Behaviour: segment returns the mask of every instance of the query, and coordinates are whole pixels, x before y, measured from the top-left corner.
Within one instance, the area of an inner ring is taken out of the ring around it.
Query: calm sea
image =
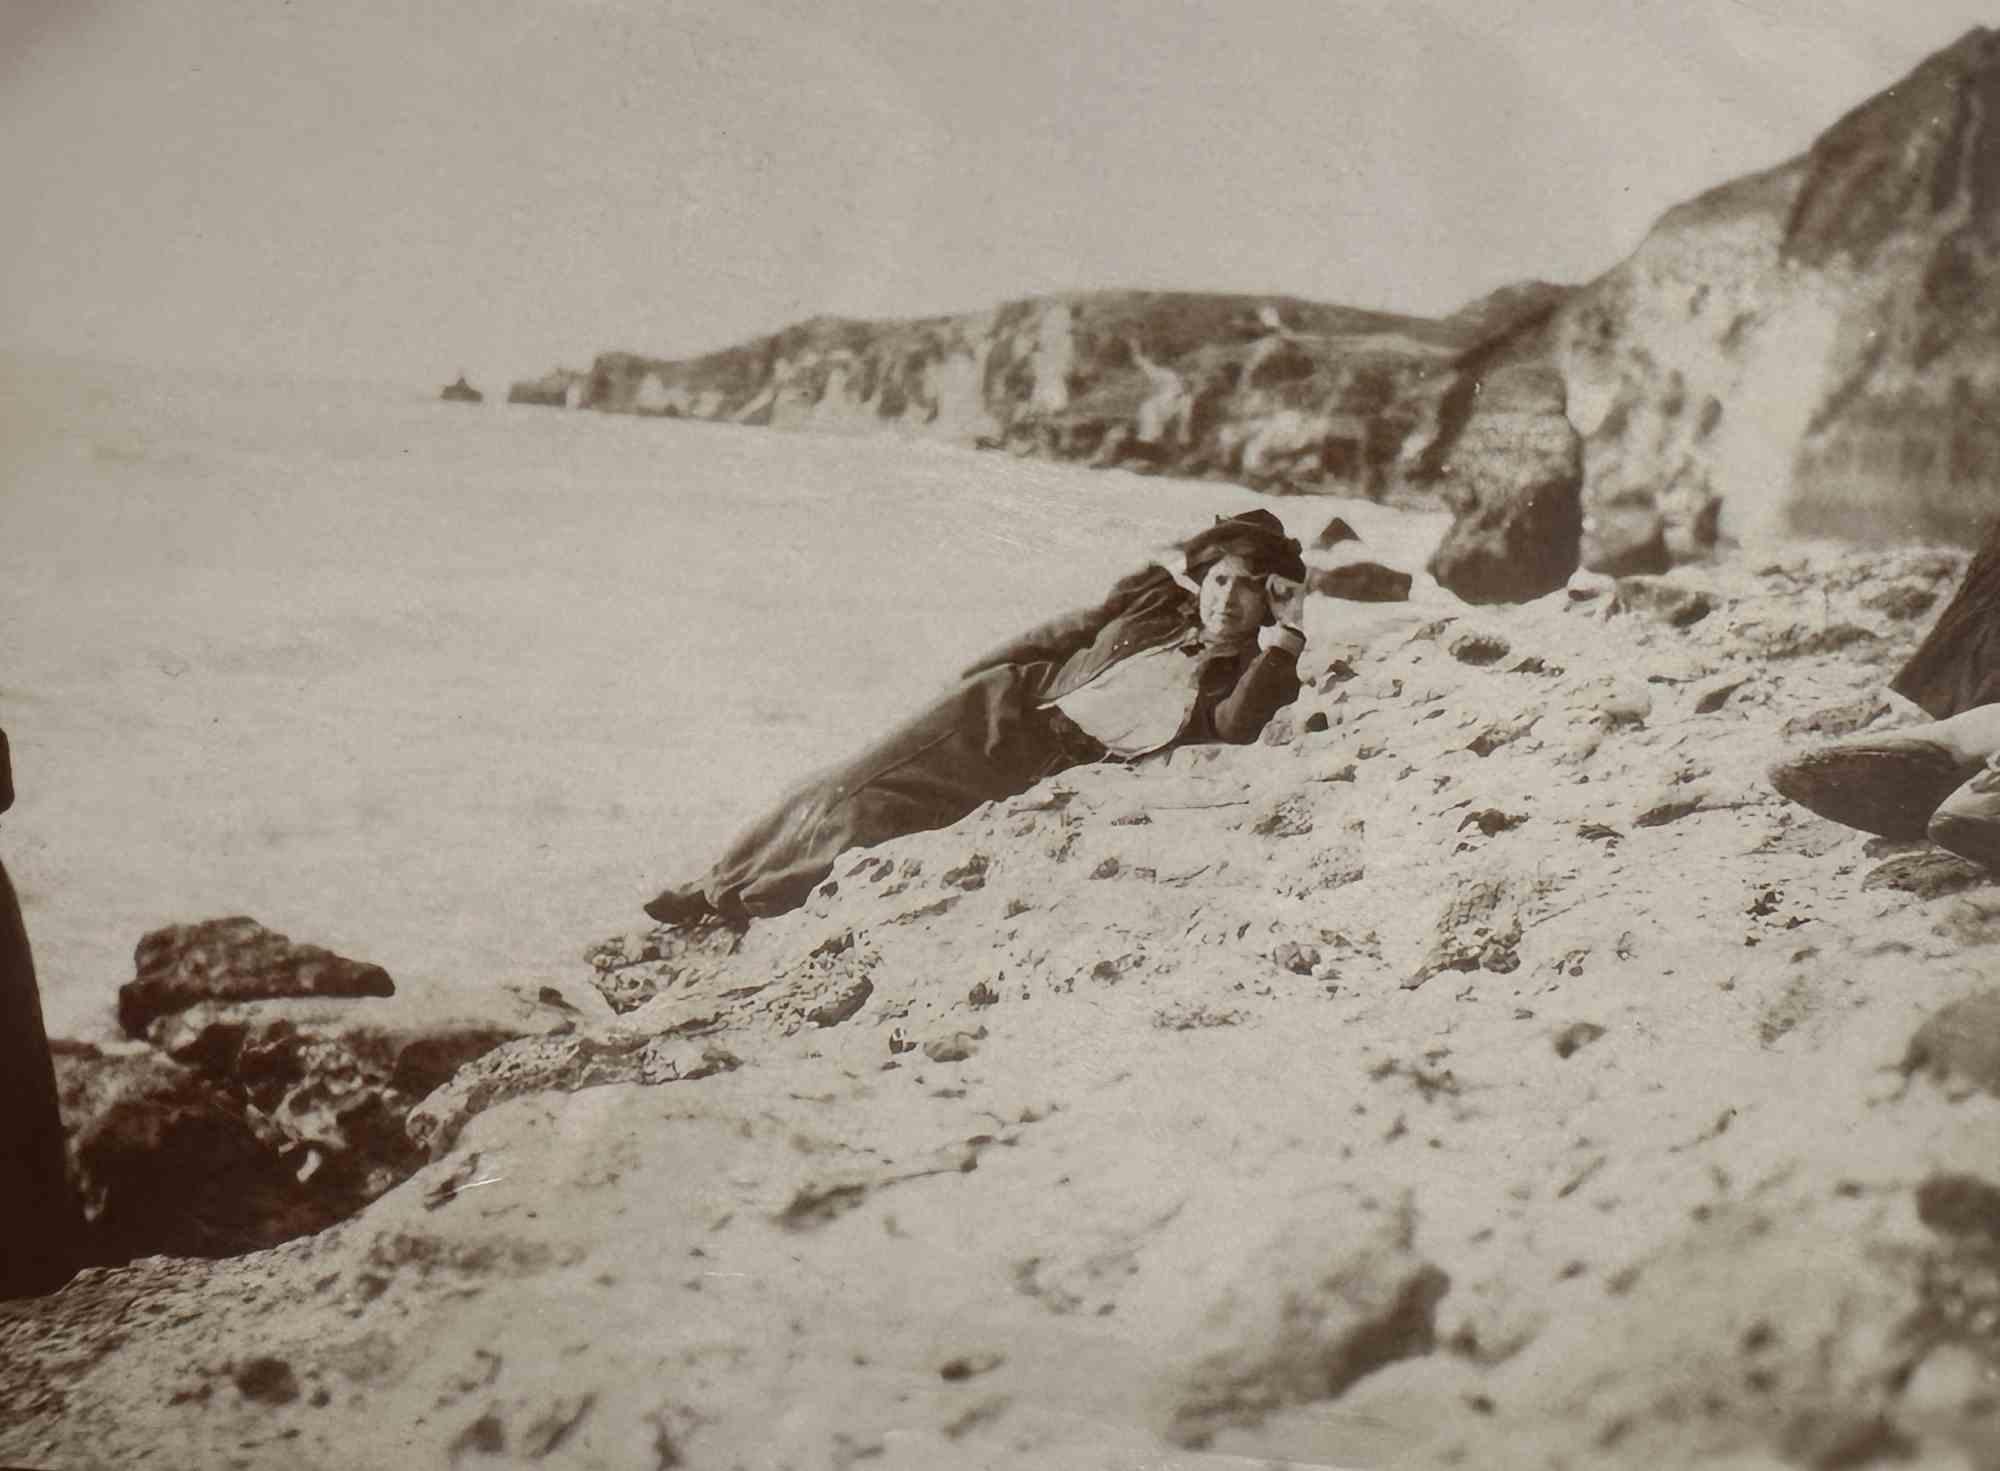
[[[645,922],[637,906],[663,882],[688,875],[764,798],[922,701],[977,650],[1041,618],[1088,601],[1150,549],[1256,499],[1241,490],[1015,460],[891,436],[842,438],[495,405],[466,407],[383,386],[200,376],[0,356],[0,719],[13,745],[19,805],[0,821],[0,853],[21,892],[54,1033],[103,1036],[139,936],[166,923],[237,913],[386,967],[406,992],[475,1006],[497,984],[578,983],[587,942]],[[1341,509],[1388,558],[1411,564],[1436,525],[1366,506],[1275,502],[1297,534]]]

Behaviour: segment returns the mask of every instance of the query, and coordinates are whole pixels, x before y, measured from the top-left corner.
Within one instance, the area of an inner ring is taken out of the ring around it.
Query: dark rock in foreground
[[[144,936],[135,950],[136,978],[119,989],[118,1018],[127,1035],[141,1037],[158,1017],[203,1002],[239,1002],[286,997],[385,997],[395,994],[394,982],[381,967],[344,958],[316,945],[297,945],[245,916],[163,927]]]
[[[120,990],[120,1021],[151,1046],[108,1049],[68,1042],[54,1044],[70,1169],[86,1214],[82,1259],[107,1264],[157,1252],[216,1257],[259,1249],[333,1225],[405,1179],[426,1160],[404,1128],[409,1113],[467,1063],[527,1030],[501,1021],[431,1016],[377,1002],[395,990],[385,971],[297,943],[239,916],[154,931],[137,947],[138,978]]]
[[[1480,374],[1471,382],[1475,394],[1445,474],[1445,495],[1457,518],[1432,558],[1429,570],[1439,583],[1470,602],[1524,601],[1559,588],[1576,566],[1583,519],[1578,496],[1582,470],[1581,445],[1566,416],[1564,384],[1552,370],[1514,366]]]
[[[71,1162],[87,1225],[80,1256],[89,1263],[116,1263],[155,1253],[216,1258],[259,1249],[329,1225],[338,1215],[328,1211],[285,1165],[278,1132],[200,1074],[149,1051],[105,1051],[86,1044],[58,1043],[55,1050],[56,1073]]]
[[[1337,1229],[1324,1221],[1299,1224],[1255,1254],[1233,1289],[1213,1307],[1199,1337],[1206,1341],[1186,1371],[1170,1417],[1168,1435],[1182,1446],[1201,1447],[1225,1426],[1253,1426],[1283,1407],[1335,1400],[1360,1379],[1392,1362],[1431,1352],[1435,1343],[1434,1314],[1450,1285],[1448,1275],[1412,1251],[1410,1222],[1399,1216],[1373,1231],[1356,1232],[1350,1222]]]
[[[395,1008],[338,1001],[292,1000],[229,1006],[205,1003],[155,1022],[149,1039],[176,1061],[190,1067],[271,1122],[287,1160],[309,1175],[319,1195],[343,1216],[392,1187],[424,1163],[425,1156],[409,1142],[403,1123],[412,1109],[474,1058],[523,1035],[521,1029],[488,1022],[450,1020],[412,1021],[395,1016]]]

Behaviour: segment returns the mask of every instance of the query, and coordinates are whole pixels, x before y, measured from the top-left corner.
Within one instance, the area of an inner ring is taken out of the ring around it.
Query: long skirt
[[[965,680],[851,759],[820,770],[793,787],[765,815],[741,831],[696,886],[713,910],[730,919],[768,916],[797,908],[829,873],[843,851],[872,846],[898,836],[950,826],[983,803],[1023,793],[1039,779],[1103,752],[1055,712],[1038,709],[1030,696],[1034,666],[1001,665]]]
[[[1892,682],[1891,688],[1919,705],[1935,719],[1945,719],[1974,707],[2000,702],[2000,522],[1996,524],[1969,565],[1957,591],[1924,640]]]
[[[67,1176],[65,1151],[55,1083],[31,956],[16,896],[4,868],[0,865],[0,1299],[53,1292],[75,1272],[82,1222]]]

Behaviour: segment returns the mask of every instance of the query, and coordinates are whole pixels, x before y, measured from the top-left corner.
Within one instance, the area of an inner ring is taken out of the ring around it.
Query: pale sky
[[[820,314],[899,316],[974,309],[1038,291],[1119,286],[1272,292],[1434,314],[1514,279],[1587,280],[1629,252],[1662,210],[1712,185],[1795,154],[1841,114],[1989,16],[1964,0],[1324,0],[171,0],[8,0],[0,12],[1,345],[184,366],[439,385],[463,369],[487,390],[616,348],[682,357]]]

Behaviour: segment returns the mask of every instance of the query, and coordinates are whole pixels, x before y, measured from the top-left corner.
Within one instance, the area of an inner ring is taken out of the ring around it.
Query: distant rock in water
[[[470,384],[462,373],[457,380],[443,389],[440,394],[441,400],[449,402],[482,403],[485,396]]]

